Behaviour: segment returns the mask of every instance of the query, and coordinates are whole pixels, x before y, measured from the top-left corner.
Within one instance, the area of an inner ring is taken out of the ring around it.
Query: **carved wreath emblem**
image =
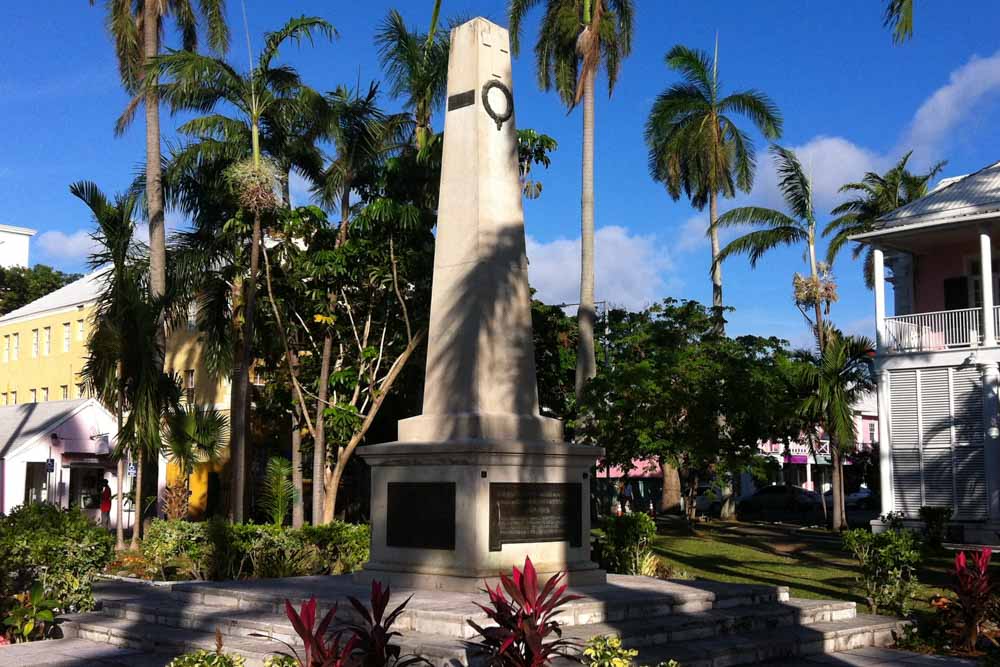
[[[494,121],[499,132],[503,123],[507,121],[512,117],[513,107],[512,93],[504,83],[494,79],[492,79],[483,85],[481,93],[482,102],[487,113]],[[506,103],[504,110],[498,114],[492,107],[490,103],[488,93],[492,88],[497,88],[503,93]]]

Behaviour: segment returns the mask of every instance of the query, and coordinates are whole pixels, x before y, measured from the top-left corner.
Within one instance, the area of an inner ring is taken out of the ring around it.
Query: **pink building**
[[[996,543],[1000,526],[1000,440],[997,393],[1000,382],[1000,348],[997,337],[1000,314],[994,295],[999,292],[997,262],[993,259],[992,236],[1000,234],[1000,162],[967,176],[943,181],[932,193],[880,219],[875,230],[856,236],[855,240],[872,245],[874,260],[879,426],[881,457],[882,513],[895,511],[915,520],[921,506],[947,506],[953,508],[953,537],[959,541]],[[892,299],[887,300],[886,283],[893,287]]]

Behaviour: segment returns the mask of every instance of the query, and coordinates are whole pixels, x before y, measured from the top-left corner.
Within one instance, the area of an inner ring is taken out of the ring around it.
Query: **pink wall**
[[[974,242],[944,246],[930,254],[925,254],[915,257],[914,278],[914,312],[919,313],[940,311],[945,309],[943,282],[946,279],[966,275],[966,257],[979,255],[979,246]]]

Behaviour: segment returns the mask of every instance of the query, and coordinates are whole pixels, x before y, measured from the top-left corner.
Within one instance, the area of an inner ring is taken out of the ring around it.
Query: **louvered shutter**
[[[920,398],[921,440],[924,448],[950,448],[952,444],[951,398],[949,384],[949,367],[920,370]]]
[[[957,446],[982,445],[984,441],[983,420],[983,393],[981,372],[976,366],[969,368],[957,368],[953,369],[954,413],[954,418]]]
[[[917,408],[917,371],[891,371],[890,376],[890,442],[892,449],[915,448],[919,447],[919,426]]]
[[[925,449],[922,454],[923,483],[924,491],[924,505],[954,507],[954,484],[952,458],[952,451],[949,447],[945,449]]]
[[[914,448],[906,449],[894,449],[892,451],[892,466],[895,510],[903,512],[907,516],[917,516],[919,509],[923,504],[920,451]]]
[[[954,449],[955,459],[955,480],[958,501],[956,509],[957,518],[966,519],[985,519],[988,513],[985,474],[985,464],[984,451],[982,447],[958,447]]]

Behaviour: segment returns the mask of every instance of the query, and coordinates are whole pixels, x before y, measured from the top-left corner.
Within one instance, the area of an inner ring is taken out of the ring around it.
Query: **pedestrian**
[[[105,529],[110,530],[110,520],[112,495],[110,489],[107,479],[103,479],[102,482],[100,507],[101,517],[101,524]]]

